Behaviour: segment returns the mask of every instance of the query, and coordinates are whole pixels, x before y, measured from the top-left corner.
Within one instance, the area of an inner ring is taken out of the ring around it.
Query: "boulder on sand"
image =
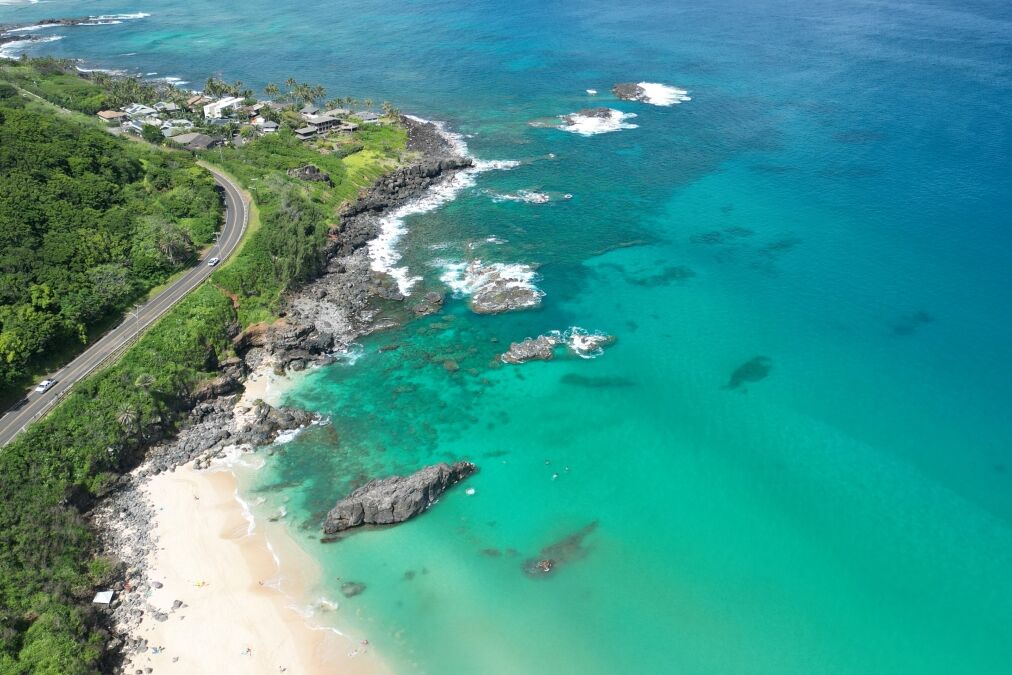
[[[476,472],[478,468],[470,462],[462,461],[451,464],[442,463],[426,467],[408,476],[394,476],[372,481],[358,488],[340,502],[328,513],[323,526],[324,533],[330,535],[364,525],[383,525],[403,522],[423,512],[450,487]]]

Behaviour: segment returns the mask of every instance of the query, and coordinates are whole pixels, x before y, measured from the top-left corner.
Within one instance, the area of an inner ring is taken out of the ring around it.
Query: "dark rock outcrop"
[[[451,465],[444,463],[426,467],[408,476],[396,476],[372,481],[357,489],[336,504],[326,517],[323,527],[324,532],[329,535],[364,525],[383,525],[403,522],[423,512],[451,486],[477,472],[477,467],[470,462],[462,461]]]
[[[643,88],[638,83],[620,83],[613,86],[612,93],[618,98],[624,100],[642,101],[646,100]]]
[[[540,305],[543,294],[538,288],[530,285],[518,284],[515,279],[492,272],[488,276],[486,282],[472,294],[469,305],[473,312],[480,314],[494,314],[523,309],[534,308]]]
[[[554,355],[554,348],[559,342],[551,337],[542,335],[535,338],[527,338],[521,342],[511,343],[509,350],[501,355],[501,361],[510,364],[519,364],[534,360],[551,360]]]
[[[305,181],[312,182],[323,182],[333,187],[333,182],[329,174],[323,171],[314,165],[307,165],[305,166],[288,170],[287,174],[292,177]]]
[[[423,316],[435,313],[442,307],[444,300],[443,296],[439,293],[431,291],[426,293],[422,300],[411,307],[413,313],[417,316]]]

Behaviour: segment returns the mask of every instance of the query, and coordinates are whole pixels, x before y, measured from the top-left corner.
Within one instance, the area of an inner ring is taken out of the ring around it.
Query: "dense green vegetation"
[[[288,132],[267,135],[241,147],[212,151],[213,159],[250,188],[260,209],[262,227],[250,234],[240,255],[213,276],[215,283],[237,298],[240,319],[246,324],[268,319],[275,315],[284,292],[318,275],[324,266],[323,250],[328,233],[338,225],[337,210],[342,203],[354,199],[360,190],[397,165],[406,145],[406,132],[398,126],[370,126],[357,133],[352,141],[363,149],[347,157],[333,152],[321,152],[299,141]],[[333,185],[303,182],[287,176],[287,170],[312,164],[329,174]]]
[[[208,174],[185,156],[151,152],[142,146],[121,141],[91,125],[74,122],[38,106],[27,107],[9,85],[0,90],[0,390],[19,387],[42,355],[79,349],[92,328],[131,305],[141,295],[193,260],[196,250],[212,241],[220,220],[219,198]]]
[[[183,104],[186,98],[185,92],[156,82],[149,82],[133,77],[115,77],[107,73],[97,72],[89,73],[87,78],[80,76],[73,61],[53,58],[23,58],[16,61],[0,59],[0,78],[16,85],[64,108],[92,115],[102,109],[117,109],[134,102],[154,102],[164,100]]]
[[[232,354],[231,336],[251,322],[273,318],[282,293],[320,273],[326,236],[338,225],[337,207],[403,159],[406,133],[396,126],[366,126],[347,142],[353,153],[303,145],[286,132],[264,137],[241,147],[209,151],[207,158],[221,164],[251,191],[260,210],[241,249],[205,284],[172,309],[113,365],[79,383],[53,411],[0,451],[0,628],[0,674],[75,675],[100,671],[107,637],[90,602],[93,592],[117,576],[116,562],[99,557],[94,536],[82,514],[111,487],[119,474],[137,463],[148,443],[172,431],[186,407],[189,392],[212,374],[218,361]],[[14,173],[38,190],[35,203],[27,204],[22,197],[28,183],[11,182],[20,192],[0,187],[0,238],[5,248],[4,263],[23,278],[4,287],[29,315],[46,314],[58,329],[53,335],[71,336],[92,307],[80,305],[76,293],[100,293],[107,275],[123,283],[115,288],[142,288],[180,263],[189,247],[210,237],[216,223],[204,219],[210,205],[196,207],[207,186],[205,175],[184,153],[158,151],[112,138],[95,125],[18,104],[15,89],[0,82],[0,135],[9,123],[26,134],[26,139],[0,137],[2,180]],[[68,93],[77,87],[61,70],[40,78],[32,91],[57,93],[51,97],[70,109],[92,112]],[[331,175],[334,185],[301,182],[285,171],[313,163]],[[65,256],[61,273],[52,268],[49,247]],[[26,214],[3,210],[2,204],[17,199]],[[60,208],[54,196],[74,200],[74,208]],[[32,115],[47,131],[37,134],[30,130]],[[30,250],[8,255],[6,246]],[[19,268],[19,255],[31,263]]]

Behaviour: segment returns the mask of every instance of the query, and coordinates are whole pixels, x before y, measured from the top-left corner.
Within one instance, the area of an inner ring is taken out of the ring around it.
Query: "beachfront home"
[[[312,126],[316,127],[318,133],[326,133],[340,125],[341,121],[337,118],[325,115],[304,115],[304,119]]]
[[[131,118],[138,118],[153,115],[157,112],[154,108],[141,104],[133,103],[121,109]]]
[[[177,113],[181,110],[180,106],[175,103],[171,102],[166,102],[162,101],[155,104],[154,108],[158,111],[166,113]]]
[[[344,133],[350,133],[356,131],[360,126],[352,122],[342,122],[338,128],[338,131]]]
[[[298,112],[304,117],[316,115],[320,112],[320,108],[312,104],[307,104]]]
[[[373,112],[369,111],[359,111],[354,113],[354,116],[358,118],[363,122],[368,123],[374,123],[379,121],[380,116]]]
[[[97,116],[108,122],[118,122],[127,118],[127,114],[124,112],[109,110],[102,110],[97,113]]]
[[[204,117],[210,119],[217,119],[222,117],[224,112],[234,108],[241,104],[244,99],[240,97],[227,97],[203,106]]]
[[[295,130],[296,137],[300,140],[309,140],[317,135],[317,128],[311,125]]]
[[[190,132],[173,137],[172,140],[190,151],[203,150],[219,146],[223,144],[223,139],[211,137],[204,134]]]

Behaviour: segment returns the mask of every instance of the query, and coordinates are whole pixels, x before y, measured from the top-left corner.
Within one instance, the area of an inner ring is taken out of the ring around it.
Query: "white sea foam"
[[[595,89],[587,89],[586,92],[589,95],[594,96],[598,94],[598,91]]]
[[[247,536],[252,535],[255,530],[256,524],[254,515],[251,506],[247,501],[243,499],[237,487],[233,495],[235,500],[239,503],[242,514],[247,523]]]
[[[151,13],[141,12],[137,12],[133,13],[125,13],[90,16],[88,21],[119,21],[132,20],[150,17]]]
[[[642,100],[647,103],[659,106],[669,106],[692,100],[687,90],[672,86],[659,83],[641,82],[638,85],[642,91]]]
[[[389,274],[397,281],[399,291],[406,296],[421,277],[411,276],[407,267],[397,265],[402,257],[395,246],[407,231],[404,219],[411,215],[432,211],[456,198],[462,191],[475,185],[477,174],[492,170],[507,170],[519,165],[518,161],[490,160],[476,160],[472,167],[456,172],[432,187],[418,198],[403,205],[380,219],[380,234],[367,245],[373,270]],[[468,147],[462,135],[448,130],[443,122],[432,122],[458,155],[470,157]],[[415,121],[425,123],[429,121],[410,116]]]
[[[33,25],[14,28],[5,31],[6,34],[14,34],[24,32],[32,32],[45,29],[58,27],[59,24],[44,24],[42,25]],[[0,4],[4,4],[1,1]]]
[[[572,327],[558,335],[559,341],[567,346],[571,352],[582,358],[589,359],[599,356],[603,353],[603,347],[612,342],[614,338],[600,331],[591,332],[579,327]]]
[[[330,354],[338,363],[351,366],[355,364],[365,353],[364,347],[359,343],[352,343],[347,346]],[[319,424],[323,424],[322,420]]]
[[[16,59],[24,53],[26,48],[35,45],[53,42],[63,39],[63,35],[56,35],[37,39],[12,41],[0,46],[0,58]]]
[[[614,109],[608,109],[608,116],[585,115],[577,113],[561,116],[563,121],[559,128],[565,131],[585,136],[589,136],[629,129],[637,128],[638,125],[627,122],[637,115],[633,113],[627,113]]]
[[[83,68],[79,66],[75,66],[76,70],[81,73],[104,73],[114,75],[125,75],[127,71],[119,69],[91,68]]]
[[[493,284],[499,288],[522,288],[532,291],[531,301],[528,306],[536,305],[545,294],[534,283],[540,278],[531,266],[524,264],[511,264],[501,263],[483,264],[479,259],[467,263],[438,261],[443,271],[439,278],[451,289],[454,296],[458,298],[470,296]]]
[[[527,190],[520,190],[514,193],[504,193],[488,192],[494,202],[500,202],[509,201],[536,204],[548,203],[551,199],[550,195],[542,192]]]

